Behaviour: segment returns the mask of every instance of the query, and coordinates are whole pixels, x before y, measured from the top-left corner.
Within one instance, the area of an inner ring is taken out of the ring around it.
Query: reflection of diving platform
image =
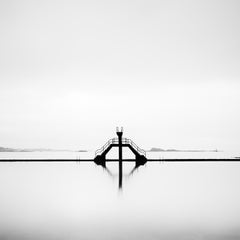
[[[139,148],[132,140],[126,138],[122,138],[123,131],[122,127],[120,131],[117,127],[116,135],[117,133],[118,137],[119,138],[113,138],[108,141],[103,147],[97,150],[96,149],[95,155],[94,162],[99,165],[105,166],[106,162],[107,161],[106,156],[110,150],[114,147],[117,147],[119,150],[119,162],[123,161],[122,154],[122,148],[125,147],[129,148],[134,155],[135,155],[135,159],[132,161],[135,161],[137,167],[138,166],[143,165],[147,162],[146,153],[143,149]]]

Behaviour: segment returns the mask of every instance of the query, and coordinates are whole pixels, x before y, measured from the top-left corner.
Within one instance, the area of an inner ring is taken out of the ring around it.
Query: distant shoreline
[[[145,151],[148,152],[223,152],[216,149],[214,150],[184,150],[172,149],[168,149],[164,150],[166,149],[156,148],[150,148],[152,149]]]
[[[52,149],[38,148],[22,149],[12,148],[0,147],[0,152],[87,152],[89,151],[84,149],[82,150],[78,150],[60,149]],[[213,150],[184,150],[172,149],[168,149],[156,148],[154,147],[149,150],[146,150],[146,152],[223,152],[218,150],[217,149]]]
[[[34,149],[36,148],[30,149],[20,149],[10,148],[0,147],[0,152],[89,152],[86,150],[73,150],[61,149],[63,150],[55,149],[50,149],[38,148]]]

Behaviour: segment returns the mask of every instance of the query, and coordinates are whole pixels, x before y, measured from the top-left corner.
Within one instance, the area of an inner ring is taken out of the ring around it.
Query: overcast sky
[[[85,148],[93,150],[115,135],[115,126],[124,126],[125,136],[131,138],[142,148],[156,147],[190,149],[240,149],[240,29],[240,0],[186,0],[182,1],[126,0],[119,1],[95,0],[79,1],[69,0],[20,0],[0,0],[0,146],[13,147]]]

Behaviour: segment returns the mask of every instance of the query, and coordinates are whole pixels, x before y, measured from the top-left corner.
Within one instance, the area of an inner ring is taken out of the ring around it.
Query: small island
[[[154,147],[153,147],[149,150],[147,151],[150,152],[219,152],[217,149],[213,150],[186,150],[170,149],[165,149]]]

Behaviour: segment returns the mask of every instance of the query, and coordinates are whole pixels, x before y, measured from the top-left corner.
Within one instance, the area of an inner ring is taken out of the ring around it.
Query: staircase
[[[118,138],[113,138],[106,142],[103,147],[95,151],[95,157],[100,156],[106,156],[106,155],[110,150],[112,147],[117,146],[118,146],[119,142]],[[122,139],[122,146],[125,147],[129,147],[133,153],[137,156],[144,156],[146,159],[146,152],[142,149],[137,146],[131,139],[123,138]]]
[[[106,142],[102,148],[96,150],[95,153],[95,157],[99,155],[102,155],[106,150],[107,149],[112,145],[114,144],[118,144],[118,138],[113,138],[111,139],[107,142]]]

